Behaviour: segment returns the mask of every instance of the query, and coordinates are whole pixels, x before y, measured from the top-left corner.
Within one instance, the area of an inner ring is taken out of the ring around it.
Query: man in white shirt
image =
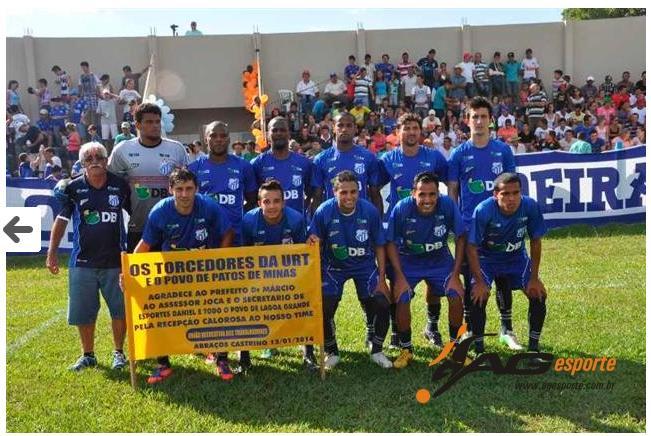
[[[414,105],[414,112],[418,114],[422,118],[426,117],[431,101],[431,91],[429,87],[424,84],[424,79],[422,75],[417,76],[417,84],[412,90],[412,98]]]
[[[435,110],[431,109],[428,112],[428,116],[423,119],[422,123],[422,127],[424,134],[429,135],[433,131],[436,126],[441,126],[441,121],[436,115]]]
[[[318,86],[310,78],[310,73],[308,70],[304,70],[302,74],[302,80],[297,83],[296,92],[299,97],[299,111],[303,114],[307,114],[311,113],[312,106],[318,95],[319,91]]]
[[[335,101],[340,101],[344,106],[347,105],[348,101],[346,94],[346,87],[345,83],[341,80],[339,80],[336,73],[332,72],[330,75],[330,81],[325,85],[324,90],[324,94],[323,99],[325,103],[329,106]]]
[[[631,109],[631,113],[634,114],[638,114],[638,122],[641,126],[645,124],[646,114],[646,108],[645,103],[646,102],[641,99],[637,99],[636,104],[636,106]]]
[[[418,84],[418,78],[415,73],[415,67],[408,67],[408,73],[400,79],[402,84],[405,96],[412,100],[413,90]],[[409,102],[406,102],[408,107],[409,107]]]
[[[515,125],[515,117],[511,114],[509,113],[507,109],[503,108],[501,112],[501,114],[498,118],[497,122],[498,124],[498,128],[502,128],[505,124],[506,120],[511,120],[511,125]]]
[[[525,52],[525,58],[522,60],[521,67],[523,71],[523,81],[528,83],[533,79],[539,78],[539,68],[540,66],[536,58],[532,56],[532,49],[528,48]]]

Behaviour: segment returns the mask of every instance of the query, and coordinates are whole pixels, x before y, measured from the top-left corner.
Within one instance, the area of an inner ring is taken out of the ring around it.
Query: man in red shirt
[[[629,102],[630,97],[627,91],[627,89],[625,85],[619,85],[616,93],[612,95],[612,99],[615,106],[615,108],[619,109],[624,102]]]

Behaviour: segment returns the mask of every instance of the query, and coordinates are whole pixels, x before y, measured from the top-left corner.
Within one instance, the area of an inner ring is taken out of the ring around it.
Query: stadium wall
[[[594,75],[600,84],[606,74],[613,74],[616,81],[623,70],[629,70],[634,81],[645,68],[645,17],[624,18],[562,23],[553,23],[414,29],[366,30],[272,34],[260,34],[263,85],[272,105],[278,104],[278,89],[294,90],[303,69],[309,69],[315,82],[323,84],[332,70],[342,75],[349,54],[356,54],[362,64],[364,52],[372,53],[374,62],[380,61],[381,53],[388,53],[393,63],[399,62],[402,51],[408,51],[413,61],[425,54],[429,48],[437,48],[437,60],[447,62],[450,68],[460,60],[463,51],[481,51],[485,61],[490,61],[495,50],[501,51],[503,56],[512,49],[520,59],[526,48],[531,47],[541,64],[541,74],[545,83],[549,85],[554,69],[561,68],[581,85],[587,75]],[[38,110],[36,99],[26,93],[26,89],[42,76],[53,82],[50,66],[57,64],[70,73],[76,84],[79,74],[79,61],[88,60],[95,74],[108,73],[114,86],[119,84],[122,76],[121,67],[128,64],[136,71],[144,67],[153,52],[156,56],[158,94],[168,102],[179,120],[194,117],[198,110],[227,109],[235,118],[225,120],[243,126],[248,124],[248,114],[234,109],[242,107],[241,71],[254,60],[253,35],[209,35],[197,38],[151,36],[137,38],[7,38],[7,79],[17,79],[21,84],[22,101],[29,115],[35,119]],[[202,120],[188,119],[173,132],[178,135],[193,134]]]

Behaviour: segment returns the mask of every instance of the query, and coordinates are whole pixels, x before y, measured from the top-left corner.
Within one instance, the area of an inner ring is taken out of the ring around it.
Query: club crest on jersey
[[[230,178],[228,181],[228,188],[233,191],[236,191],[239,187],[239,179],[235,178]]]
[[[354,166],[354,172],[361,175],[362,174],[364,174],[365,170],[364,164],[362,163],[355,163]]]
[[[298,175],[292,175],[292,185],[296,187],[299,187],[302,183],[302,177],[299,173]]]
[[[195,239],[199,241],[204,241],[207,237],[208,236],[207,229],[205,228],[200,228],[202,229],[197,229],[195,232]]]
[[[358,229],[356,232],[355,238],[360,242],[366,242],[368,239],[368,231],[365,229]]]
[[[434,235],[438,237],[441,237],[445,235],[446,231],[447,230],[445,225],[439,225],[434,227]]]
[[[165,159],[163,159],[159,167],[159,171],[161,175],[168,176],[174,169],[174,164],[170,162]]]
[[[492,172],[496,175],[498,175],[502,173],[503,171],[503,167],[502,162],[493,162],[492,165]]]
[[[110,206],[114,207],[118,207],[119,205],[119,197],[116,195],[109,195],[108,198],[108,202]]]

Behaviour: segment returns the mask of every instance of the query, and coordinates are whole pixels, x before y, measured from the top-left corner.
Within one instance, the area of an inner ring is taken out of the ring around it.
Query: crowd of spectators
[[[352,54],[342,72],[329,72],[329,80],[319,83],[313,81],[309,70],[304,70],[296,87],[296,97],[287,110],[272,109],[269,119],[280,114],[288,117],[293,138],[292,149],[312,157],[332,145],[333,119],[341,111],[348,111],[356,118],[358,128],[356,142],[379,155],[397,146],[396,121],[404,112],[415,112],[422,118],[422,142],[448,156],[452,149],[468,139],[469,129],[464,117],[466,104],[476,94],[491,99],[493,106],[491,129],[493,137],[509,144],[515,153],[522,153],[559,150],[580,153],[593,153],[645,144],[646,80],[644,71],[637,82],[633,82],[628,71],[623,72],[618,83],[608,74],[600,84],[590,75],[582,83],[557,69],[547,84],[540,75],[540,64],[532,49],[526,49],[524,56],[519,60],[513,52],[508,52],[504,62],[500,51],[493,52],[492,62],[484,61],[482,53],[463,53],[462,60],[449,69],[447,62],[436,60],[436,50],[432,49],[415,63],[406,51],[398,64],[392,64],[387,53],[376,64],[368,53],[361,65]]]
[[[517,59],[514,52],[508,52],[504,62],[500,51],[493,52],[492,62],[486,64],[481,53],[464,53],[460,62],[449,68],[447,62],[436,60],[436,49],[432,49],[415,63],[407,52],[403,53],[400,62],[394,65],[386,53],[377,64],[369,53],[360,65],[352,54],[342,72],[330,72],[328,80],[316,84],[309,70],[304,70],[296,87],[296,97],[285,109],[273,108],[268,115],[268,120],[280,114],[288,118],[292,135],[291,150],[313,157],[334,143],[333,119],[344,110],[354,115],[357,126],[356,143],[379,155],[399,146],[396,131],[397,119],[405,112],[416,112],[422,119],[422,143],[438,150],[447,158],[452,149],[468,139],[470,129],[464,116],[467,102],[477,94],[491,99],[493,107],[491,127],[492,136],[509,144],[516,154],[557,150],[579,153],[593,153],[645,144],[646,98],[646,79],[644,71],[637,82],[632,81],[629,72],[624,71],[618,83],[608,74],[600,84],[590,75],[582,84],[556,69],[547,85],[540,75],[540,64],[531,49],[526,49],[523,59]],[[71,174],[81,145],[88,141],[102,142],[110,153],[113,145],[136,134],[133,115],[142,98],[139,92],[139,80],[149,67],[134,73],[129,65],[124,66],[119,89],[115,89],[108,74],[97,75],[92,72],[89,62],[80,62],[79,79],[73,82],[71,75],[56,65],[51,68],[53,86],[44,78],[39,79],[35,88],[27,87],[28,93],[39,101],[39,119],[31,120],[25,115],[17,81],[9,80],[7,90],[7,154],[8,174],[59,178]],[[255,141],[232,143],[233,153],[250,161],[258,154]],[[200,141],[186,145],[191,161],[203,153]]]
[[[149,65],[139,72],[133,72],[130,66],[124,66],[119,89],[115,89],[108,74],[97,75],[92,72],[88,62],[84,61],[80,63],[79,79],[75,82],[69,74],[57,65],[53,65],[51,82],[44,78],[38,79],[36,87],[28,86],[26,91],[38,101],[39,113],[37,120],[31,120],[25,113],[19,91],[19,81],[9,80],[7,88],[7,108],[6,123],[7,127],[6,150],[8,168],[16,168],[18,175],[25,177],[33,176],[46,178],[52,176],[57,179],[70,173],[82,144],[89,141],[101,141],[110,152],[113,145],[136,134],[133,113],[142,99],[139,89],[140,78],[148,70]]]

